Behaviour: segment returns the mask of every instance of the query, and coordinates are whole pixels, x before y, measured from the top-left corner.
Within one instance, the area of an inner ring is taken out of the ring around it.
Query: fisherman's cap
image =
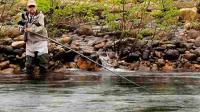
[[[36,6],[36,1],[34,0],[28,0],[27,6],[31,6],[32,5]]]

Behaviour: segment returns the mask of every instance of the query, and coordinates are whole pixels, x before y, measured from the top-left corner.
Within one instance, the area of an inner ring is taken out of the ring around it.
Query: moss
[[[154,30],[150,28],[146,28],[144,29],[140,32],[140,36],[141,35],[144,37],[148,36],[152,36],[154,34]]]
[[[151,12],[150,15],[157,18],[162,18],[164,16],[161,10],[155,10]]]

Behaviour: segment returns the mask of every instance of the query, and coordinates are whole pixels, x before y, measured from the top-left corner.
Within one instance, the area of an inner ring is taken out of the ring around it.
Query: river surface
[[[140,80],[138,81],[137,77],[133,77],[134,81],[145,87],[148,91],[136,86],[129,84],[123,83],[123,80],[118,80],[109,76],[107,78],[104,76],[103,80],[96,83],[83,82],[79,84],[66,83],[61,85],[61,84],[42,82],[33,81],[29,81],[17,84],[12,83],[0,85],[0,112],[200,112],[200,74],[192,74],[190,73],[182,75],[171,74],[169,73],[168,75],[164,74],[155,74],[146,75],[139,77]],[[130,75],[135,73],[122,73]],[[141,75],[139,73],[135,76]],[[163,75],[165,77],[163,80]]]

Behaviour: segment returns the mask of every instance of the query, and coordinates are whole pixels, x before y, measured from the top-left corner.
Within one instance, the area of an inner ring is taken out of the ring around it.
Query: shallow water
[[[35,82],[28,82],[20,84],[0,84],[0,112],[64,112],[200,112],[200,85],[197,83],[200,79],[196,73],[195,75],[187,74],[191,77],[184,77],[183,80],[181,76],[173,74],[177,78],[173,82],[168,76],[168,80],[164,79],[164,82],[160,81],[152,81],[150,84],[149,81],[140,81],[140,85],[144,86],[150,91],[150,93],[146,91],[141,88],[134,86],[130,84],[118,83],[117,80],[113,81],[113,79],[108,77],[98,83],[84,83],[75,85],[66,83],[62,85],[57,85],[52,83],[42,82],[38,83],[34,81]],[[158,76],[156,80],[160,80]],[[156,76],[151,76],[155,79]],[[192,82],[194,83],[187,83]]]

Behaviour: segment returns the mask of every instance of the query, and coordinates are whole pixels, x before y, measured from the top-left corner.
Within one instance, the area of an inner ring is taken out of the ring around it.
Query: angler
[[[40,36],[33,34],[36,33],[37,33],[47,37],[48,36],[47,31],[45,27],[45,18],[43,13],[37,10],[37,5],[35,0],[28,0],[27,6],[27,10],[26,12],[22,14],[21,21],[18,22],[19,27],[20,31],[24,33],[24,40],[26,43],[26,64],[25,62],[26,71],[28,78],[33,79],[34,77],[33,71],[35,66],[39,66],[40,70],[40,78],[45,78],[48,68],[48,40]],[[33,32],[35,33],[30,33]]]

